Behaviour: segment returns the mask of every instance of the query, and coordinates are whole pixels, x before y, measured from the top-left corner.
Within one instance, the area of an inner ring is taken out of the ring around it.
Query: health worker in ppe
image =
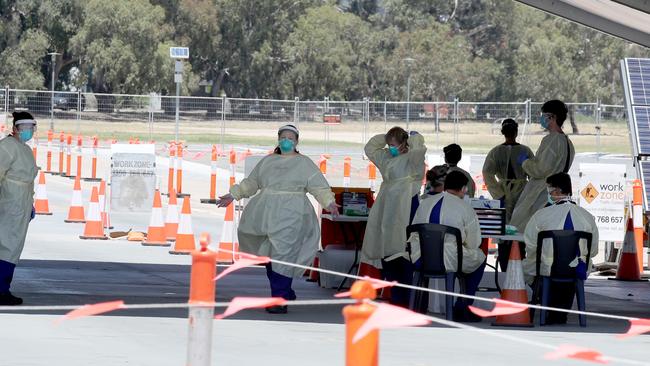
[[[571,178],[567,173],[559,173],[546,178],[546,184],[547,206],[536,212],[527,224],[524,235],[526,250],[526,256],[522,262],[526,282],[532,285],[536,271],[536,251],[541,249],[540,275],[549,277],[553,260],[553,244],[551,239],[545,239],[541,248],[537,248],[537,240],[539,232],[551,230],[567,230],[584,231],[592,234],[592,241],[590,257],[590,263],[586,263],[587,244],[584,239],[579,243],[580,253],[576,253],[576,258],[569,266],[576,266],[576,273],[585,280],[591,267],[591,261],[598,252],[599,233],[594,217],[587,211],[571,200],[572,191]],[[549,306],[566,309],[571,309],[575,295],[575,283],[552,282],[550,290],[551,295]],[[548,317],[547,324],[565,324],[567,320],[567,313],[550,311]]]
[[[510,224],[516,227],[519,232],[523,232],[530,217],[547,203],[546,181],[547,177],[561,172],[568,173],[574,158],[575,150],[571,141],[562,130],[562,126],[567,116],[568,111],[567,107],[562,101],[552,100],[544,103],[541,109],[540,120],[540,125],[550,133],[542,139],[534,158],[522,152],[517,159],[517,163],[529,177],[528,181],[516,204],[512,214]]]
[[[23,250],[29,223],[34,217],[33,197],[34,191],[34,183],[37,173],[37,168],[31,148],[25,143],[31,140],[36,130],[36,122],[28,112],[13,112],[13,129],[11,134],[0,140],[0,305],[21,305],[24,300],[11,294],[10,287],[16,265]]]
[[[506,210],[506,222],[509,223],[511,218],[513,209],[527,182],[527,174],[517,162],[518,157],[523,154],[530,157],[535,156],[530,148],[516,142],[518,131],[518,124],[512,119],[505,119],[502,123],[501,133],[504,135],[505,139],[504,143],[495,147],[489,152],[483,165],[482,174],[488,190],[490,194],[493,198],[501,201],[502,205]]]
[[[424,137],[415,131],[408,133],[400,127],[393,127],[385,134],[380,134],[371,138],[365,147],[365,154],[378,168],[383,178],[378,195],[370,211],[363,241],[361,260],[377,267],[381,266],[384,278],[410,284],[412,279],[411,263],[402,256],[392,257],[404,251],[406,240],[406,229],[414,215],[425,170],[425,152]],[[409,291],[395,286],[391,291],[391,303],[407,308],[409,301]]]
[[[310,265],[317,251],[320,238],[320,229],[314,208],[306,194],[310,193],[326,210],[336,215],[338,211],[334,195],[326,179],[312,160],[296,150],[299,139],[299,131],[294,125],[285,125],[278,130],[278,145],[273,153],[260,160],[248,177],[230,188],[230,193],[221,197],[216,204],[220,207],[226,207],[235,200],[252,197],[244,209],[238,229],[239,249],[244,252],[302,265]],[[305,270],[275,263],[265,265],[272,296],[292,300],[297,298],[292,286],[292,279],[301,277]],[[275,306],[266,309],[272,313],[287,313],[287,306]]]
[[[449,235],[445,236],[444,251],[444,261],[445,267],[448,272],[463,272],[459,276],[465,280],[466,295],[475,295],[483,275],[486,257],[480,247],[481,243],[481,235],[478,217],[474,210],[464,199],[469,181],[465,175],[457,171],[447,173],[444,184],[444,192],[432,196],[426,200],[422,200],[414,218],[413,224],[430,223],[445,225],[459,229],[461,233],[463,256],[463,268],[459,271],[457,260],[457,246],[455,238]],[[481,318],[472,313],[467,306],[473,304],[472,300],[458,298],[453,308],[453,320],[461,322],[480,322]],[[410,259],[418,266],[420,258],[420,243],[418,233],[413,233],[409,240],[411,247]]]
[[[445,179],[449,171],[447,165],[438,165],[428,170],[425,176],[426,181],[425,186],[424,194],[420,197],[420,201],[429,198],[438,194],[444,191],[444,185]]]
[[[472,177],[468,172],[461,168],[457,166],[462,158],[462,148],[457,144],[451,144],[443,148],[445,162],[448,167],[449,172],[456,171],[460,172],[466,176],[469,182],[467,186],[467,196],[470,198],[475,198],[476,186],[475,182]]]

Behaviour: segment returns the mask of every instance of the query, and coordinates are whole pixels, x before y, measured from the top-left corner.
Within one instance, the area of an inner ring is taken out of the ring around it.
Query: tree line
[[[0,85],[24,89],[50,90],[52,65],[49,53],[56,52],[55,83],[56,90],[84,90],[100,93],[146,94],[152,92],[174,95],[173,61],[169,56],[170,46],[189,46],[191,56],[184,68],[183,95],[227,96],[232,97],[317,100],[327,96],[334,100],[359,100],[366,97],[376,100],[405,100],[410,78],[410,99],[416,101],[472,100],[477,101],[515,101],[530,98],[537,101],[556,98],[572,101],[593,101],[599,99],[606,103],[623,103],[618,61],[625,57],[650,57],[647,49],[508,0],[277,0],[0,0]]]

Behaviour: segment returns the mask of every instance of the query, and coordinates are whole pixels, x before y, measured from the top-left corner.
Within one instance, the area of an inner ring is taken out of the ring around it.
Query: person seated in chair
[[[526,282],[532,286],[536,275],[536,255],[538,234],[543,231],[556,230],[567,230],[584,231],[592,234],[592,241],[590,259],[598,253],[598,229],[594,217],[587,211],[571,200],[572,190],[571,177],[565,173],[558,173],[550,176],[546,179],[548,195],[548,202],[546,206],[535,213],[526,226],[524,236],[526,247],[526,256],[522,262]],[[573,283],[551,282],[551,296],[549,306],[558,308],[571,309],[575,295],[575,287]],[[549,276],[553,262],[553,246],[550,239],[545,239],[541,255],[540,276]],[[587,251],[587,243],[583,239],[580,244],[580,253],[572,264],[576,265],[577,273],[585,278],[592,263],[585,263]],[[567,313],[550,311],[548,315],[547,324],[565,324],[567,320]]]
[[[459,272],[459,277],[465,280],[466,295],[475,295],[484,272],[486,257],[480,248],[481,240],[481,233],[478,218],[472,207],[464,199],[469,181],[463,173],[456,171],[451,171],[446,176],[444,183],[444,192],[429,197],[421,201],[412,224],[429,223],[440,224],[459,229],[461,233],[463,251],[462,256],[463,264],[462,269],[458,269],[457,256],[457,247],[455,238],[448,235],[445,239],[444,252],[444,262],[447,272]],[[454,306],[453,313],[453,321],[477,322],[482,319],[470,312],[467,306],[473,304],[471,300],[458,298]],[[419,237],[415,232],[409,240],[411,244],[411,260],[415,263],[417,268],[420,255]],[[426,175],[433,181],[437,180],[435,172]]]

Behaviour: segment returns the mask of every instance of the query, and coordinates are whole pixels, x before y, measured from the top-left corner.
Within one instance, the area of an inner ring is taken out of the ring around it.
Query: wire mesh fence
[[[524,101],[505,103],[456,101],[432,102],[373,101],[336,101],[326,98],[319,101],[253,99],[218,97],[177,97],[154,95],[131,95],[9,89],[0,89],[0,124],[10,124],[10,112],[17,110],[29,110],[42,125],[46,124],[52,130],[120,139],[137,138],[144,140],[166,141],[175,139],[177,117],[179,140],[204,143],[236,144],[267,148],[275,143],[277,127],[291,122],[301,128],[301,145],[329,153],[332,149],[359,148],[372,136],[396,126],[418,131],[423,134],[430,149],[435,151],[450,143],[459,143],[467,151],[484,153],[501,141],[500,124],[506,118],[514,118],[520,125],[520,140],[535,150],[545,134],[537,122],[541,102]],[[568,103],[570,112],[564,128],[571,136],[579,152],[628,153],[629,147],[625,108],[619,105],[603,105],[597,103]],[[46,133],[47,128],[40,128],[39,134]]]

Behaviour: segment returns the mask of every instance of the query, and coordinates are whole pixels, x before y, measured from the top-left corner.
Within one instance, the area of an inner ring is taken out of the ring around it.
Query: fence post
[[[79,136],[80,133],[81,114],[82,106],[82,102],[81,97],[82,99],[82,94],[80,90],[77,93],[77,111],[76,115],[77,123],[77,131],[76,131]]]
[[[295,97],[294,102],[294,124],[297,128],[299,121],[299,98],[297,97]]]
[[[525,108],[524,125],[522,133],[522,138],[526,143],[528,140],[527,131],[528,125],[531,121],[531,101],[530,99],[526,99],[525,103],[524,101]]]
[[[221,122],[221,126],[220,143],[222,152],[225,151],[224,143],[225,127],[226,105],[227,101],[227,97],[224,93],[224,95],[222,98],[222,105]]]
[[[325,152],[329,154],[329,144],[330,132],[330,128],[329,124],[325,124],[323,119],[323,122],[325,130]],[[329,113],[329,97],[325,97],[324,100],[324,109],[323,113],[325,114]]]
[[[370,115],[369,108],[369,98],[365,97],[364,100],[364,114],[363,112],[364,118],[364,125],[362,137],[362,144],[366,145],[365,144],[368,140],[368,131]]]
[[[454,143],[458,143],[459,123],[459,98],[455,97],[457,98],[454,98]]]
[[[387,102],[385,99],[383,107],[384,127],[384,132],[387,132]]]
[[[9,90],[8,86],[5,87],[4,98],[4,116],[3,121],[4,125],[7,125],[7,118],[8,112]]]
[[[596,111],[596,134],[597,156],[597,161],[599,161],[600,157],[600,147],[601,127],[601,122],[602,110],[601,112],[602,107],[600,98],[597,98]]]

